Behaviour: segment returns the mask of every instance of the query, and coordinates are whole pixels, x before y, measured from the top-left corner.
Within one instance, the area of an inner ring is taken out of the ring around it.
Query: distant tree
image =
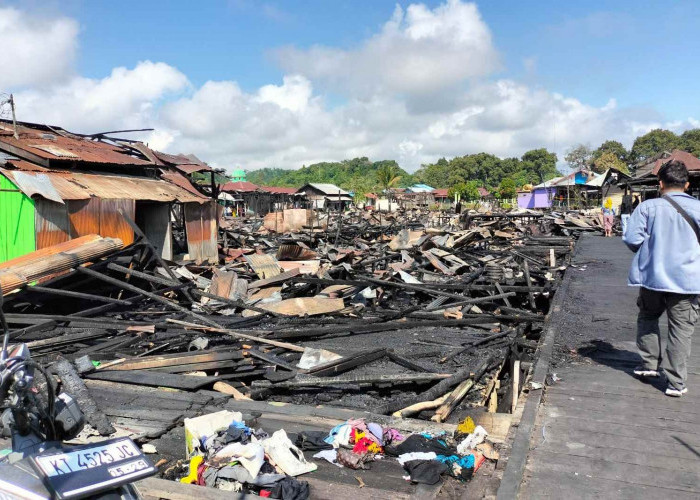
[[[683,132],[680,137],[681,144],[681,148],[697,157],[700,156],[700,128],[696,128]]]
[[[556,168],[556,164],[558,159],[556,154],[549,152],[544,148],[527,151],[521,158],[523,167],[526,171],[531,183],[537,184],[561,175],[561,174]]]
[[[593,151],[593,160],[597,159],[605,153],[612,153],[621,161],[627,164],[628,160],[629,153],[626,149],[619,141],[611,140],[607,140],[600,145],[597,149]]]
[[[452,200],[458,201],[462,198],[467,191],[467,186],[465,182],[461,182],[454,185],[448,189],[448,197],[454,199]]]
[[[629,170],[627,164],[620,160],[614,153],[610,152],[606,152],[593,161],[593,170],[598,173],[602,173],[610,168],[614,168],[626,174],[629,174]]]
[[[387,163],[382,165],[377,169],[376,174],[376,178],[377,182],[382,189],[385,190],[396,187],[401,179],[401,175],[399,173],[398,168],[394,165]]]
[[[506,178],[501,181],[498,191],[499,197],[505,199],[511,199],[515,197],[517,192],[517,188],[515,180],[511,178]]]
[[[630,163],[637,163],[664,151],[669,151],[681,147],[681,140],[676,134],[671,131],[662,129],[656,129],[636,138],[630,152]]]
[[[577,170],[585,169],[589,167],[594,152],[586,145],[582,144],[578,144],[568,150],[564,159],[572,169]]]

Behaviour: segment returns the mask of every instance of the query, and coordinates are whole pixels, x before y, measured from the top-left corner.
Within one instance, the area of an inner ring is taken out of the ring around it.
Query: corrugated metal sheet
[[[120,238],[125,245],[133,244],[134,238],[133,230],[118,210],[122,210],[132,221],[136,219],[135,214],[135,201],[131,199],[123,199],[119,200],[113,199],[102,199],[100,202],[100,228],[99,235],[106,237]]]
[[[45,131],[31,128],[18,124],[19,139],[15,139],[10,131],[0,136],[0,149],[6,150],[5,145],[25,151],[51,162],[80,162],[142,166],[153,165],[149,162],[126,154],[127,150],[107,143],[78,137],[79,136],[66,137],[56,134],[50,134]],[[14,154],[20,155],[19,152],[9,151]]]
[[[1,262],[35,251],[34,201],[20,191],[18,187],[4,176],[0,175],[0,213],[0,262]]]
[[[36,250],[50,247],[70,240],[70,224],[66,205],[57,203],[41,198],[36,198],[35,203]]]
[[[188,203],[184,205],[185,211],[185,218],[189,257],[199,264],[207,261],[213,263],[218,262],[217,231],[214,202],[202,204]]]
[[[192,184],[185,176],[177,172],[166,172],[161,174],[162,178],[180,187],[197,196],[203,196]]]
[[[77,238],[84,235],[95,234],[99,234],[100,228],[100,200],[95,198],[84,200],[70,200],[66,202],[70,226],[70,234],[71,238]]]
[[[87,174],[75,172],[20,172],[0,168],[1,173],[12,179],[19,173],[23,179],[33,176],[46,176],[62,200],[79,200],[94,197],[105,199],[124,199],[168,202],[173,201],[202,203],[209,200],[192,188],[188,190],[165,180],[130,176],[104,175]],[[42,195],[46,194],[38,189],[32,184],[27,195],[37,194]]]
[[[262,188],[252,183],[245,181],[238,181],[236,182],[228,182],[224,184],[219,187],[220,191],[225,192],[253,192]]]
[[[56,245],[49,248],[41,249],[14,259],[11,261],[0,263],[0,271],[8,270],[13,267],[23,266],[24,264],[38,260],[42,258],[62,252],[69,252],[81,246],[101,239],[99,235],[95,234],[92,234]]]
[[[267,279],[278,275],[282,273],[280,266],[276,258],[270,254],[252,254],[250,255],[244,255],[244,258],[257,274],[260,279]]]
[[[135,217],[135,200],[105,200],[97,198],[92,198],[88,200],[70,200],[66,202],[68,215],[70,237],[75,238],[90,234],[98,234],[104,237],[118,238],[126,245],[133,243],[134,239],[133,231],[119,211],[121,208],[133,221]]]
[[[184,173],[189,174],[196,172],[208,171],[212,171],[211,167],[206,165],[196,164],[178,164],[173,166],[178,170]]]
[[[53,185],[49,176],[44,173],[29,173],[18,171],[5,171],[5,175],[14,180],[15,183],[27,196],[32,197],[38,195],[46,199],[59,203],[63,203],[62,198]]]
[[[0,286],[4,293],[24,284],[64,272],[76,266],[76,262],[83,263],[94,261],[98,258],[123,248],[123,244],[119,239],[105,238],[94,239],[94,235],[84,240],[78,239],[52,247],[28,254],[18,259],[14,259],[6,263],[8,271],[0,271]]]

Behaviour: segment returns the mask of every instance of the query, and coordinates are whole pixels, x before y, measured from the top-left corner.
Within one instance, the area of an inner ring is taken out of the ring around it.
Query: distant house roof
[[[491,193],[486,189],[482,187],[478,187],[478,191],[480,196],[483,197],[488,197]]]
[[[376,194],[372,193],[365,193],[365,197],[369,199],[378,199],[378,196]]]
[[[624,179],[629,179],[629,176],[623,173],[616,169],[611,168],[586,183],[586,186],[595,187],[601,187],[605,185],[608,178],[612,177],[613,182],[620,182]]]
[[[252,192],[256,191],[260,189],[260,187],[252,183],[245,181],[240,181],[236,182],[228,182],[220,186],[220,191],[233,193],[238,192]]]
[[[341,195],[350,196],[350,193],[333,184],[321,183],[309,183],[299,188],[298,192],[304,191],[307,186],[309,186],[318,191],[324,194],[329,195],[334,195],[336,196]]]
[[[447,198],[448,196],[448,189],[435,189],[433,192],[434,197],[439,198]]]
[[[415,184],[407,188],[407,190],[414,193],[423,192],[430,192],[434,191],[434,188],[428,185],[424,184]]]
[[[637,166],[635,174],[635,178],[657,175],[661,167],[670,161],[682,161],[686,166],[689,171],[700,171],[700,159],[690,153],[680,150],[672,150],[674,151],[660,153],[654,156]]]
[[[296,188],[288,187],[268,187],[262,186],[261,189],[269,193],[274,194],[287,194],[291,195],[297,193],[297,189]]]

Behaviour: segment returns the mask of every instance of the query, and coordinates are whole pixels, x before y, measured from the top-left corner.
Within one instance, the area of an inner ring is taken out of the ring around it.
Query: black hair
[[[659,180],[663,182],[665,187],[674,188],[684,188],[689,179],[688,171],[685,165],[682,161],[675,160],[667,163],[660,168],[658,175]]]

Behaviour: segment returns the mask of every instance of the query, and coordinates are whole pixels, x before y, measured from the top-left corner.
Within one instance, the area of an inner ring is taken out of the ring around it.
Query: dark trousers
[[[687,362],[691,349],[691,340],[698,317],[698,296],[655,291],[644,288],[640,288],[638,300],[639,311],[637,323],[637,344],[645,369],[663,370],[670,385],[677,389],[682,389],[685,385],[687,374]],[[668,322],[668,333],[662,335],[659,328],[659,318],[666,311]]]

